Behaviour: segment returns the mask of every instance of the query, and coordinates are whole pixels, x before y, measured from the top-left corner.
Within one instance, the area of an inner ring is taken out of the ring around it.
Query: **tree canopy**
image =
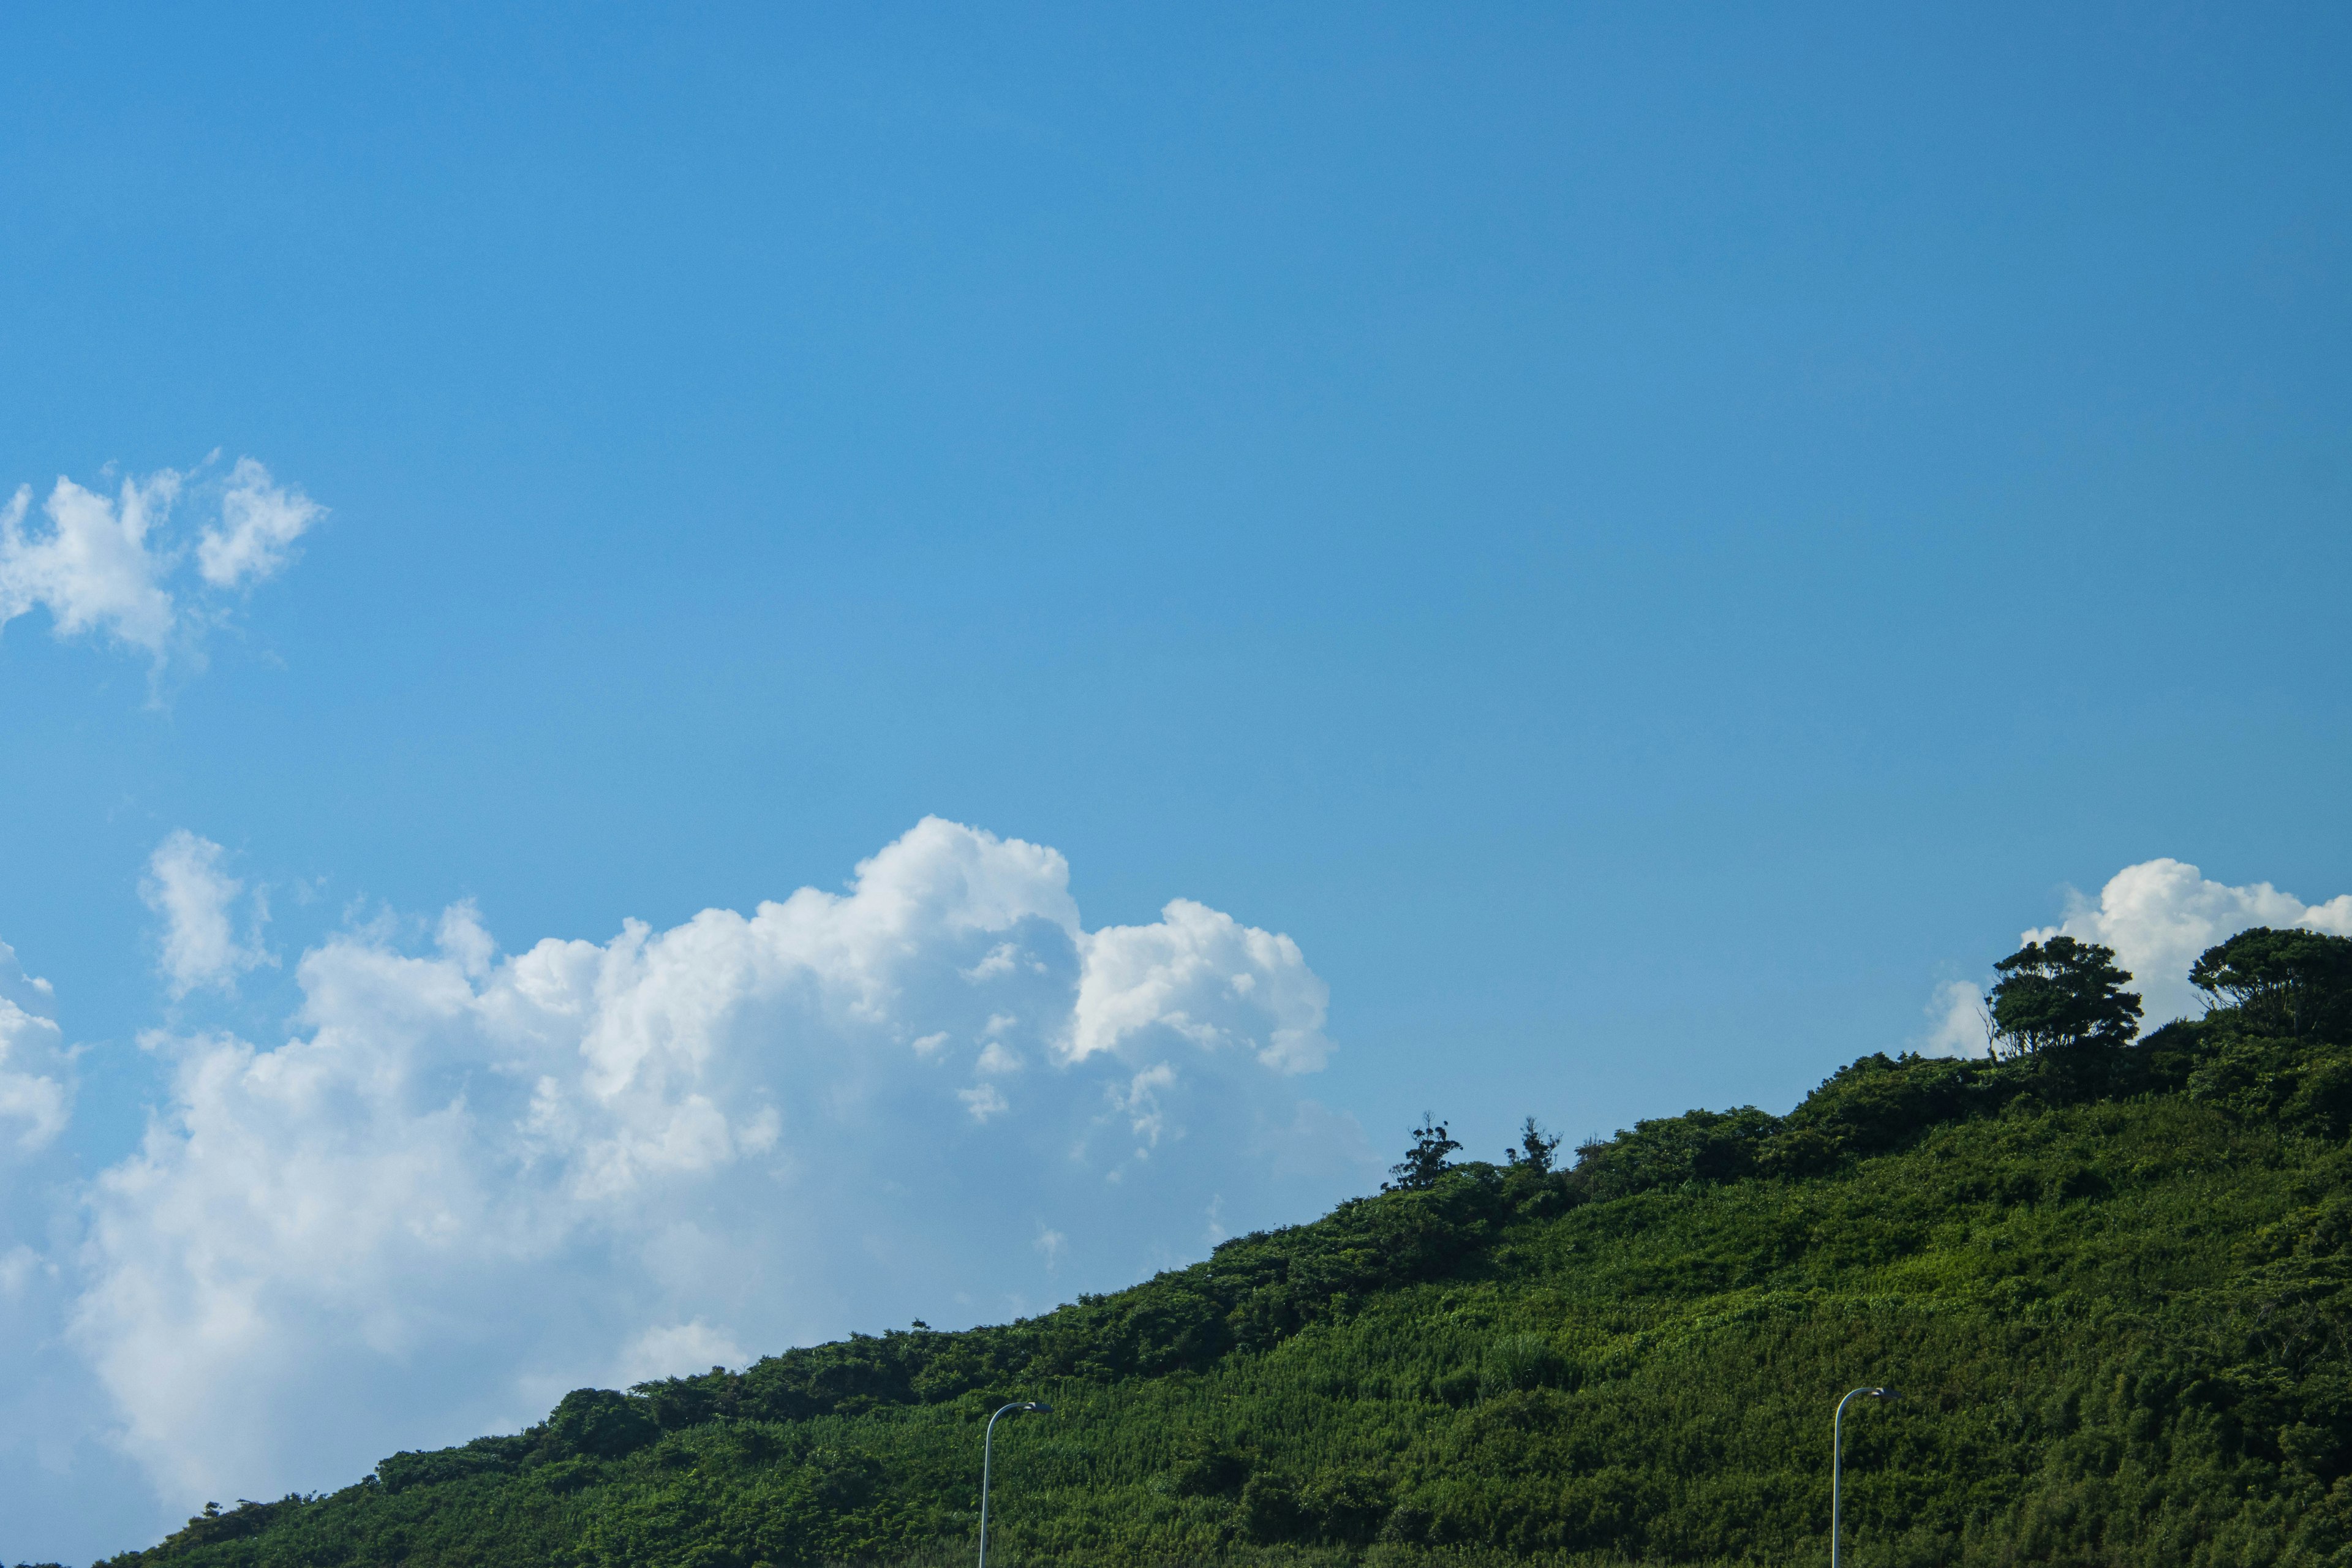
[[[2140,996],[2123,988],[2134,977],[2116,965],[2114,949],[2058,934],[2045,942],[2032,942],[1994,965],[2002,977],[1988,995],[1996,1054],[2025,1055],[2087,1045],[2125,1045],[2137,1036],[2142,1011]]]
[[[1382,1192],[1410,1192],[1431,1189],[1452,1166],[1449,1156],[1462,1148],[1460,1142],[1451,1138],[1446,1124],[1436,1122],[1432,1113],[1425,1113],[1422,1124],[1412,1131],[1413,1142],[1403,1160],[1390,1169],[1393,1181],[1382,1184]]]
[[[2251,1022],[2300,1037],[2316,1030],[2333,1032],[2352,1019],[2352,940],[2305,929],[2278,930],[2257,926],[2204,951],[2189,972],[2190,982],[2217,1002],[2224,996]]]
[[[1557,1151],[1561,1142],[1559,1135],[1548,1133],[1532,1114],[1525,1119],[1518,1143],[1506,1151],[1507,1163],[1515,1167],[1523,1165],[1538,1174],[1549,1173],[1553,1168]]]

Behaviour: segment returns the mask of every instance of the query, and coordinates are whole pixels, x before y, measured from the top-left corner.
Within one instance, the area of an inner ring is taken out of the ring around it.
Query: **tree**
[[[1433,1187],[1451,1166],[1448,1156],[1464,1145],[1450,1137],[1447,1126],[1434,1121],[1433,1113],[1425,1112],[1422,1125],[1413,1131],[1414,1142],[1404,1160],[1391,1168],[1395,1181],[1382,1184],[1382,1192],[1417,1191]]]
[[[1530,1115],[1525,1120],[1518,1145],[1507,1151],[1507,1163],[1513,1166],[1526,1165],[1538,1174],[1549,1173],[1553,1168],[1555,1152],[1561,1141],[1559,1135],[1547,1135],[1534,1116]]]
[[[2020,1055],[2088,1045],[2125,1045],[2136,1037],[2142,1010],[2140,996],[2122,988],[2133,976],[2115,966],[2112,948],[2060,935],[2045,943],[2032,942],[1994,966],[2002,977],[1985,999],[1991,1016],[1994,1054]]]
[[[2190,982],[2211,997],[2227,996],[2249,1023],[2301,1037],[2306,1034],[2336,1035],[2352,1025],[2352,940],[2304,929],[2278,930],[2258,926],[2204,951],[2189,972]]]
[[[544,1446],[558,1457],[622,1458],[656,1439],[661,1431],[648,1409],[648,1402],[610,1390],[585,1388],[568,1393],[547,1419]]]

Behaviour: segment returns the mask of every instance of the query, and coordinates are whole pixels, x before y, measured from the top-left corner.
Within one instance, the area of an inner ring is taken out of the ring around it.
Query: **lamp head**
[[[1898,1391],[1890,1387],[1877,1387],[1868,1391],[1871,1397],[1889,1400],[1901,1398],[1905,1396]]]
[[[1023,1404],[1020,1408],[1024,1410],[1037,1413],[1048,1414],[1052,1413],[1052,1406],[1045,1403],[1033,1401]]]

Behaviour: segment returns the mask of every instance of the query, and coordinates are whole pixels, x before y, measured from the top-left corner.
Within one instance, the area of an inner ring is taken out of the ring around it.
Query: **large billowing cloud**
[[[2021,931],[2021,942],[2042,941],[2062,934],[2110,946],[2143,998],[2145,1027],[2203,1012],[2206,998],[2188,982],[2188,970],[2205,949],[2251,927],[2305,928],[2352,937],[2352,893],[2310,904],[2265,882],[2232,886],[2206,879],[2198,867],[2168,858],[2126,866],[2108,879],[2095,900],[2070,889],[2064,917],[2058,924]],[[1979,987],[1957,980],[1938,985],[1926,1010],[1931,1024],[1921,1048],[1949,1054],[1982,1054],[1986,1037]]]
[[[1327,993],[1294,942],[1180,899],[1150,925],[1086,930],[1055,850],[930,818],[860,866],[846,893],[804,889],[748,914],[713,909],[666,931],[630,921],[608,942],[547,940],[504,956],[470,905],[446,910],[429,936],[375,928],[338,937],[301,957],[297,1029],[269,1048],[226,1034],[152,1035],[144,1044],[170,1062],[171,1090],[138,1151],[97,1179],[70,1333],[119,1410],[123,1441],[173,1503],[346,1481],[391,1447],[445,1442],[532,1419],[569,1386],[690,1369],[856,1328],[1001,1318],[1199,1255],[1223,1231],[1307,1216],[1370,1176],[1361,1130],[1300,1098],[1297,1077],[1324,1062]]]
[[[143,479],[125,479],[112,498],[60,476],[39,509],[47,527],[27,527],[33,492],[22,486],[0,508],[0,626],[37,608],[47,608],[58,637],[99,636],[148,653],[159,665],[218,616],[222,595],[267,580],[289,564],[295,541],[325,513],[297,488],[276,483],[263,464],[246,457],[222,479],[163,469]],[[193,541],[195,582],[185,581],[191,542],[173,537],[171,515],[185,491],[197,490],[219,510]]]

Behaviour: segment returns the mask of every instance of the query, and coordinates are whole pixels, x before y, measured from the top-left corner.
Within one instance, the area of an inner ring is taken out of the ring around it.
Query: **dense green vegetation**
[[[1031,1320],[964,1332],[900,1331],[782,1353],[744,1370],[568,1396],[541,1426],[438,1452],[397,1454],[341,1492],[227,1509],[112,1565],[735,1565],[970,1560],[982,1422],[1010,1398],[1047,1398],[1055,1411],[1000,1425],[991,1557],[1005,1564],[1233,1562],[1786,1563],[1826,1558],[1828,1409],[1846,1388],[1886,1381],[1909,1397],[1849,1412],[1846,1546],[1854,1563],[2352,1563],[2352,950],[2258,931],[2208,954],[2202,981],[2230,1005],[2132,1042],[2114,1024],[2112,953],[2089,949],[2008,969],[2011,1052],[1994,1061],[1871,1056],[1839,1072],[1785,1118],[1749,1108],[1645,1121],[1553,1170],[1552,1145],[1531,1122],[1507,1163],[1446,1166],[1443,1124],[1424,1125],[1394,1184],[1310,1225],[1228,1241],[1206,1262]]]

